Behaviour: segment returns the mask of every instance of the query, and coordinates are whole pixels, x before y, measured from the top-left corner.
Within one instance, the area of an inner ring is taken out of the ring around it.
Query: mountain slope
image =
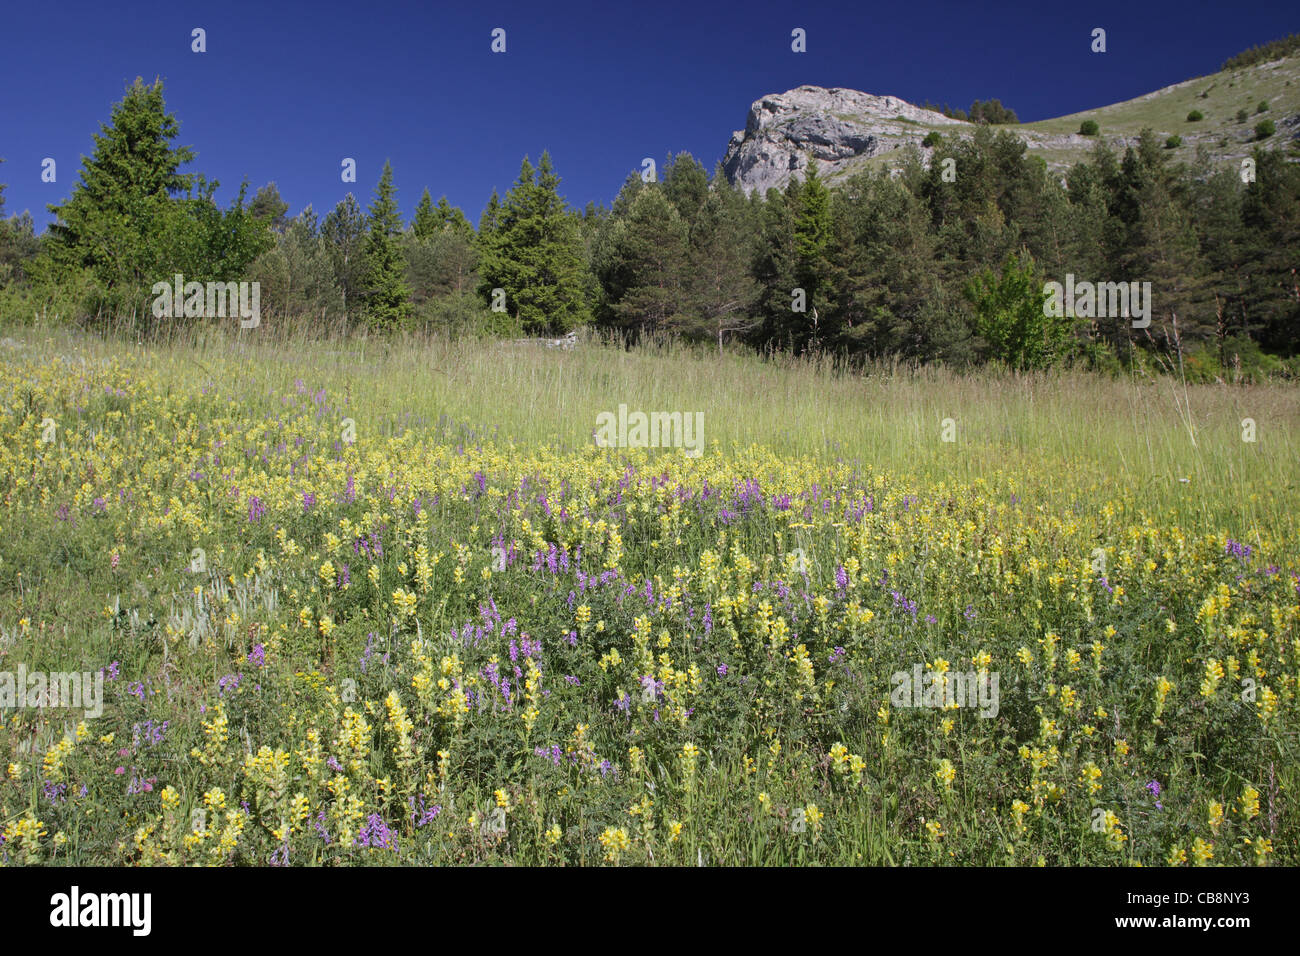
[[[1260,144],[1270,150],[1300,143],[1300,56],[1289,57],[1184,81],[1134,99],[1075,114],[1029,123],[998,126],[1022,136],[1032,154],[1041,155],[1052,169],[1063,169],[1087,157],[1098,137],[1119,148],[1131,144],[1145,126],[1154,129],[1162,140],[1177,134],[1183,143],[1173,151],[1178,158],[1191,159],[1199,145],[1204,145],[1216,161],[1237,162],[1255,147],[1255,123],[1272,118],[1278,131]],[[975,126],[914,105],[892,96],[877,96],[852,90],[802,86],[784,93],[768,95],[752,103],[745,129],[734,132],[723,161],[724,174],[746,192],[784,187],[814,157],[831,183],[870,165],[895,166],[902,162],[905,146],[920,145],[929,132],[969,134]],[[1079,136],[1080,123],[1091,118],[1100,125],[1099,137]],[[1193,109],[1204,115],[1198,122],[1186,118]],[[1256,113],[1261,100],[1268,103],[1268,111]],[[1237,116],[1242,109],[1247,115],[1243,123]]]

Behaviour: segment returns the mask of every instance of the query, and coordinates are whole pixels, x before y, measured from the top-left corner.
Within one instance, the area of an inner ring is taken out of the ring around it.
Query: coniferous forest
[[[616,331],[630,341],[659,334],[727,346],[966,367],[992,360],[1027,369],[1071,362],[1114,371],[1133,359],[1135,349],[1181,356],[1191,377],[1213,377],[1229,366],[1260,374],[1294,372],[1300,335],[1300,167],[1283,152],[1255,149],[1253,177],[1207,156],[1178,161],[1149,130],[1121,152],[1099,141],[1088,160],[1054,173],[1013,134],[983,121],[971,136],[930,136],[931,155],[913,148],[900,168],[861,172],[830,188],[813,164],[785,190],[747,196],[685,152],[669,156],[654,179],[632,171],[610,206],[570,207],[549,155],[523,159],[517,179],[504,196],[492,193],[476,225],[407,170],[405,184],[386,163],[370,196],[349,194],[331,210],[304,209],[291,219],[274,182],[252,191],[246,182],[223,210],[193,148],[178,144],[178,119],[167,110],[162,83],[135,81],[97,135],[69,197],[51,209],[57,220],[39,237],[28,213],[0,220],[0,295],[7,315],[57,315],[82,326],[127,324],[140,335],[158,332],[150,287],[178,273],[190,281],[259,281],[263,315],[275,322],[330,334],[414,330],[460,335],[555,336],[584,327]],[[1152,322],[1139,331],[1124,317],[1068,316],[1062,325],[1041,317],[1041,285],[1070,276],[1153,283]],[[405,223],[395,200],[399,189],[423,189],[413,219]],[[999,122],[1000,102],[972,106]]]

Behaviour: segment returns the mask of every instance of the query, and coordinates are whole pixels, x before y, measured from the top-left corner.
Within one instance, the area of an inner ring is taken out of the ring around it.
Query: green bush
[[[1258,123],[1255,127],[1256,139],[1263,140],[1275,134],[1276,128],[1273,120],[1268,119]]]
[[[469,291],[453,292],[429,299],[417,306],[408,327],[415,331],[440,333],[452,338],[493,336],[515,338],[523,334],[522,326],[511,315],[491,311],[479,296]]]
[[[1241,123],[1245,123],[1249,117],[1248,111],[1243,108],[1237,112],[1236,116],[1237,122]]]
[[[1258,105],[1257,104],[1256,113],[1259,114],[1269,111],[1269,102],[1261,100]]]
[[[922,141],[922,146],[928,148],[938,145],[942,139],[941,135],[936,131],[930,131]]]
[[[1174,149],[1182,145],[1181,137],[1177,135],[1172,135],[1165,141],[1165,149]]]
[[[1285,377],[1289,370],[1283,360],[1263,352],[1255,341],[1244,335],[1235,335],[1224,339],[1223,343],[1207,342],[1192,347],[1185,353],[1183,373],[1189,382],[1207,384],[1220,380],[1235,384],[1259,384],[1276,377]]]
[[[963,290],[964,296],[974,309],[974,330],[987,343],[994,358],[1020,370],[1049,368],[1067,355],[1074,320],[1069,316],[1046,315],[1044,286],[1033,259],[1026,255],[1020,258],[1009,256],[1004,262],[1000,276],[987,269],[967,283]]]
[[[1079,135],[1090,136],[1094,136],[1098,134],[1099,130],[1099,126],[1095,120],[1086,120],[1081,123],[1079,131]]]
[[[1196,122],[1202,120],[1204,117],[1200,110],[1192,110],[1187,116],[1187,122]]]

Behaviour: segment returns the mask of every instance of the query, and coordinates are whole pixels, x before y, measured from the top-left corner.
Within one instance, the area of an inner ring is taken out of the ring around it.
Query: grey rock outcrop
[[[755,189],[784,188],[793,175],[801,175],[812,157],[818,161],[819,171],[828,178],[859,161],[913,143],[919,144],[932,129],[950,127],[974,128],[970,124],[915,106],[893,96],[879,96],[846,89],[829,89],[806,85],[784,93],[768,95],[752,103],[745,129],[734,132],[723,160],[723,170],[728,179],[747,193]]]

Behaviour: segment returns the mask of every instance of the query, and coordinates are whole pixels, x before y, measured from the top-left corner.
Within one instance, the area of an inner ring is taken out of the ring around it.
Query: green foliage
[[[453,290],[424,300],[416,304],[411,326],[418,331],[443,335],[452,339],[496,337],[515,338],[524,333],[512,315],[491,311],[473,289],[467,288],[459,291]]]
[[[357,313],[365,283],[368,266],[365,253],[367,241],[367,220],[359,204],[352,194],[348,193],[325,218],[321,226],[321,236],[332,265],[333,273],[342,298],[342,307],[345,317]]]
[[[1015,112],[1003,106],[998,98],[982,101],[976,99],[972,104],[969,114],[970,121],[979,123],[992,124],[1014,124],[1019,122]]]
[[[411,315],[410,292],[405,279],[405,263],[399,239],[404,227],[396,203],[391,164],[386,161],[376,190],[375,199],[370,208],[365,249],[365,285],[363,296],[368,323],[373,330],[400,328]]]
[[[4,219],[4,194],[5,184],[0,183],[0,290],[14,282],[21,282],[26,279],[26,269],[39,250],[39,242],[34,233],[34,220],[28,212]]]
[[[964,110],[951,108],[946,105],[941,106],[934,104],[927,100],[921,108],[941,113],[950,118],[971,122],[989,124],[1014,124],[1020,122],[1014,111],[1003,106],[998,98],[985,101],[975,99],[968,113]]]
[[[1275,122],[1271,119],[1266,119],[1256,124],[1254,131],[1257,140],[1263,140],[1275,134],[1276,130]]]
[[[964,293],[973,310],[975,331],[988,344],[993,357],[1018,370],[1050,368],[1068,354],[1073,320],[1068,316],[1050,316],[1045,314],[1045,296],[1042,279],[1032,258],[1026,255],[1006,258],[999,276],[990,270],[978,275],[965,286]]]
[[[447,229],[453,230],[466,240],[472,242],[474,233],[472,228],[461,210],[450,205],[444,195],[434,206],[427,186],[416,208],[412,224],[411,231],[417,240],[424,241]]]
[[[602,317],[610,324],[629,330],[662,331],[682,323],[685,301],[685,276],[689,246],[689,227],[658,183],[638,191],[626,213],[610,219],[594,241],[592,253],[592,269],[602,289]]]
[[[558,194],[559,177],[555,175],[548,152],[543,152],[536,171],[525,157],[518,179],[499,206],[490,202],[480,227],[479,293],[491,304],[494,288],[504,290],[507,312],[530,334],[563,333],[587,323],[591,319],[586,297],[584,252],[577,218]]]
[[[420,240],[413,234],[402,241],[407,268],[406,277],[412,296],[412,302],[417,306],[426,299],[435,298],[454,292],[472,291],[477,285],[475,274],[479,254],[472,230],[467,234],[452,226],[440,226]]]
[[[1099,126],[1097,122],[1093,120],[1085,120],[1080,124],[1079,134],[1086,136],[1096,136],[1099,132]]]
[[[180,273],[189,281],[235,281],[261,252],[272,244],[266,221],[253,215],[244,205],[245,183],[232,207],[223,213],[211,198],[219,184],[198,174],[181,174],[178,168],[195,158],[191,148],[171,146],[179,125],[166,110],[160,80],[146,87],[139,77],[115,107],[109,124],[96,135],[94,155],[83,160],[80,179],[67,203],[49,208],[59,219],[50,227],[45,256],[33,269],[44,282],[64,282],[83,269],[93,277],[95,291],[83,307],[88,311],[124,312],[146,320],[150,286]]]
[[[337,281],[328,243],[322,234],[313,210],[309,205],[301,214],[288,222],[279,241],[255,260],[249,268],[249,279],[260,282],[262,314],[286,321],[303,314],[320,323],[343,311],[343,292]]]
[[[1224,62],[1221,71],[1240,69],[1291,55],[1300,50],[1300,32],[1262,45],[1249,48]]]
[[[1198,110],[1193,110],[1188,113],[1187,118],[1187,122],[1198,122],[1204,118],[1204,114]]]
[[[1269,110],[1269,102],[1261,100],[1258,104],[1256,110],[1256,114],[1261,114]]]
[[[1243,108],[1238,111],[1236,115],[1236,119],[1238,123],[1243,123],[1247,122],[1249,116],[1248,111]]]
[[[181,170],[193,152],[171,146],[177,123],[166,111],[159,84],[136,83],[116,108],[55,228],[38,240],[29,215],[0,220],[0,286],[9,285],[4,307],[23,317],[46,310],[63,317],[147,315],[149,285],[180,272],[191,280],[251,278],[261,283],[267,314],[304,318],[303,327],[348,328],[360,317],[371,330],[434,329],[454,334],[560,334],[594,317],[622,334],[667,333],[724,345],[729,336],[758,348],[835,352],[854,361],[883,357],[967,366],[981,358],[981,341],[966,320],[972,276],[998,276],[1021,249],[1047,277],[1150,281],[1158,291],[1151,335],[1135,343],[1129,323],[1108,315],[1082,328],[1087,365],[1140,362],[1144,351],[1171,350],[1174,316],[1186,352],[1240,334],[1281,355],[1294,354],[1300,341],[1300,304],[1292,293],[1300,167],[1256,150],[1257,181],[1244,185],[1234,170],[1216,169],[1205,154],[1174,153],[1184,140],[1145,131],[1121,155],[1098,138],[1089,157],[1061,175],[1029,152],[1017,136],[989,125],[1008,118],[996,100],[972,103],[973,134],[948,138],[933,129],[918,147],[905,147],[897,176],[853,176],[829,190],[815,164],[781,191],[746,196],[685,153],[666,157],[658,183],[632,172],[608,210],[591,202],[580,216],[564,204],[548,156],[536,170],[527,162],[504,201],[494,191],[475,231],[462,212],[424,189],[409,230],[398,215],[390,167],[385,167],[368,217],[350,194],[318,224],[310,210],[292,221],[274,183],[222,210],[212,200],[217,183]],[[494,288],[504,290],[506,312],[489,312]],[[1097,120],[1086,120],[1079,132],[1098,136]]]
[[[279,194],[276,184],[272,182],[263,187],[257,192],[249,206],[250,213],[256,218],[266,221],[271,229],[278,233],[283,232],[288,222],[286,215],[289,207]]]

